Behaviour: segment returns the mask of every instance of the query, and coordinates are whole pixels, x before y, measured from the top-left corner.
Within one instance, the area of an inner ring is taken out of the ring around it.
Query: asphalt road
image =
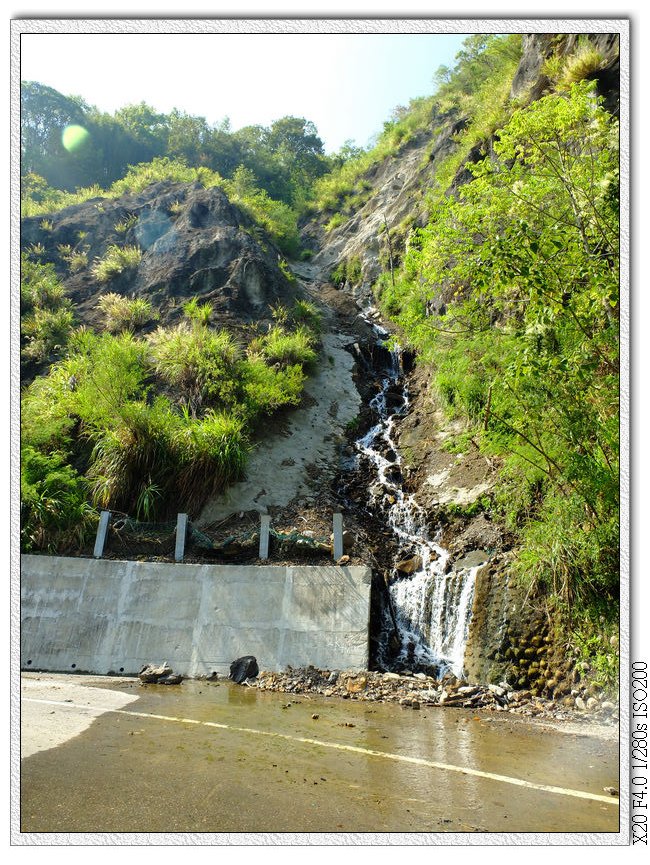
[[[536,723],[519,717],[436,707],[414,710],[394,705],[262,692],[230,683],[187,681],[179,686],[143,686],[134,679],[28,673],[22,676],[21,736],[20,833],[24,839],[32,833],[151,833],[151,838],[192,833],[264,833],[266,840],[282,833],[615,833],[619,832],[619,801],[603,788],[618,788],[618,744],[615,731]]]

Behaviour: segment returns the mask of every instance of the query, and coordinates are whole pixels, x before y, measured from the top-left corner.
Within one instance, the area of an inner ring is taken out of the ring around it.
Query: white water
[[[397,552],[394,561],[389,590],[395,623],[401,640],[401,649],[396,660],[408,666],[420,664],[436,667],[440,676],[449,671],[458,676],[462,675],[465,646],[470,622],[476,572],[479,566],[446,572],[450,553],[429,536],[426,515],[411,495],[405,494],[402,488],[401,459],[393,438],[397,418],[407,413],[409,406],[408,394],[403,381],[400,352],[395,350],[392,354],[392,366],[387,371],[380,391],[369,405],[378,415],[377,423],[356,443],[359,455],[373,466],[378,480],[370,488],[370,506],[381,513],[395,536]],[[403,576],[395,567],[400,559],[419,557],[421,563],[410,576]],[[386,332],[375,326],[378,337],[386,337]],[[401,390],[401,399],[395,397]]]

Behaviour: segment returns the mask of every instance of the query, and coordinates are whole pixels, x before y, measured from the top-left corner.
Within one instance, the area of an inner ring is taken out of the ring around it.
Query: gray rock
[[[165,662],[161,665],[148,664],[144,666],[138,675],[138,677],[142,683],[157,683],[162,678],[171,675],[173,672],[172,668]]]
[[[176,685],[181,684],[183,680],[183,676],[179,674],[170,673],[170,674],[162,677],[158,679],[157,684],[166,685]]]

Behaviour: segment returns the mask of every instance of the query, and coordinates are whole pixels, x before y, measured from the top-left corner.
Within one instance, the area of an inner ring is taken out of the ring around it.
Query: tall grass
[[[99,298],[97,305],[103,317],[105,329],[111,333],[117,333],[124,330],[134,330],[159,317],[158,313],[154,310],[150,301],[145,298],[130,298],[114,293],[106,293]]]
[[[290,365],[297,364],[304,366],[308,366],[314,363],[317,357],[317,352],[314,346],[315,341],[313,333],[306,326],[300,325],[294,332],[288,332],[281,326],[275,324],[268,333],[258,338],[251,343],[250,350],[252,354],[258,353],[270,364]]]
[[[141,261],[142,256],[142,252],[137,246],[129,245],[122,247],[113,244],[108,247],[104,256],[100,259],[96,261],[92,268],[92,272],[96,279],[101,283],[107,282],[125,271],[135,269]]]

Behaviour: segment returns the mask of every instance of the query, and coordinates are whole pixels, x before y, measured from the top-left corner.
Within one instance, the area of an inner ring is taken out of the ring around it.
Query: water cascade
[[[366,465],[376,479],[369,487],[367,510],[389,527],[395,541],[392,571],[388,576],[389,601],[384,612],[383,638],[380,642],[378,662],[383,668],[427,668],[440,677],[447,672],[462,676],[464,651],[470,620],[476,573],[480,566],[453,569],[449,552],[439,544],[439,531],[431,538],[425,513],[412,496],[403,490],[402,460],[393,437],[396,422],[409,411],[409,396],[403,370],[401,349],[383,351],[378,394],[369,402],[376,423],[356,442],[356,460],[358,468]],[[377,335],[378,344],[384,347],[388,332],[364,316]]]

